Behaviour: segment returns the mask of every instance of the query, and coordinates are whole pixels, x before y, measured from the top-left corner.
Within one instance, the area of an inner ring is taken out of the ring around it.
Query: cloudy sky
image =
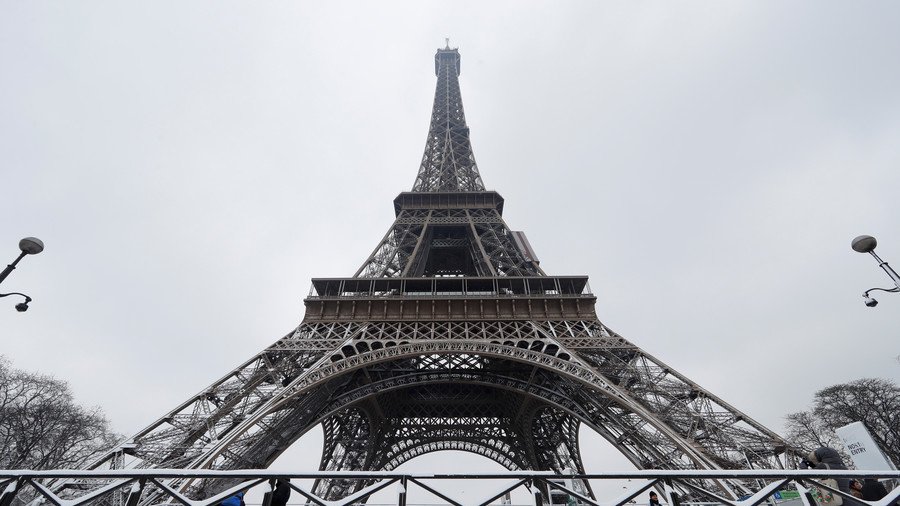
[[[805,408],[818,388],[863,377],[900,378],[900,296],[884,295],[875,310],[862,305],[861,291],[890,283],[871,258],[850,251],[850,240],[861,233],[877,236],[882,257],[900,266],[900,30],[900,4],[893,2],[408,2],[6,2],[0,5],[0,253],[13,260],[19,238],[34,235],[46,241],[46,252],[24,260],[2,286],[35,298],[27,314],[16,313],[11,298],[0,300],[0,351],[21,368],[44,371],[69,381],[79,402],[103,407],[117,432],[133,433],[298,325],[311,277],[351,276],[392,223],[392,197],[412,186],[424,145],[434,90],[433,53],[449,36],[462,55],[461,86],[475,153],[485,184],[506,197],[505,218],[513,229],[525,230],[548,274],[589,274],[602,322],[778,432],[786,413]],[[625,466],[601,440],[586,438],[589,472]],[[287,453],[280,467],[311,469],[319,460],[313,433],[306,451]]]

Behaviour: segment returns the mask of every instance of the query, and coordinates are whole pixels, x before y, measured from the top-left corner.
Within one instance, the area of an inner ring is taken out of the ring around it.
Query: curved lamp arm
[[[868,297],[869,293],[874,291],[893,292],[900,292],[900,288],[896,287],[888,289],[886,288],[872,288],[864,292],[863,295],[864,297]]]
[[[0,298],[5,297],[12,295],[16,295],[24,297],[25,301],[16,305],[15,307],[17,311],[22,312],[27,311],[28,305],[32,300],[32,298],[23,293],[17,292],[9,292],[11,293],[0,294]]]

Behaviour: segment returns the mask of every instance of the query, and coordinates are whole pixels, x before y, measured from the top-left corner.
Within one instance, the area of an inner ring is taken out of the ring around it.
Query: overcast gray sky
[[[44,371],[69,381],[79,401],[103,407],[117,432],[133,433],[297,326],[311,277],[351,276],[392,223],[392,197],[411,188],[422,153],[434,90],[433,53],[449,36],[462,55],[461,87],[475,153],[485,184],[506,197],[505,218],[512,228],[526,231],[548,274],[589,274],[602,322],[776,431],[781,431],[785,413],[805,408],[818,388],[863,377],[900,378],[900,296],[884,295],[877,309],[864,307],[860,293],[890,283],[871,258],[849,250],[850,239],[863,233],[877,236],[882,257],[900,266],[900,92],[900,4],[893,2],[265,2],[59,2],[0,3],[0,255],[14,259],[20,237],[35,235],[46,242],[46,252],[24,260],[2,287],[34,296],[32,309],[20,315],[9,298],[0,300],[0,351],[21,368]],[[588,438],[584,446],[589,472],[626,466],[599,438]],[[318,463],[315,433],[276,466],[309,469]]]

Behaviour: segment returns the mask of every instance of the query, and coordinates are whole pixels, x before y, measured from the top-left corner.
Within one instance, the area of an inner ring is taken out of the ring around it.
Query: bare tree
[[[802,411],[786,415],[787,438],[795,447],[807,450],[813,450],[820,447],[829,447],[839,449],[841,444],[837,436],[832,428],[825,425],[822,419],[816,416],[810,411]]]
[[[787,439],[798,447],[810,450],[820,446],[826,446],[842,450],[842,445],[833,430],[858,420],[863,423],[885,455],[895,463],[900,462],[900,386],[890,380],[874,378],[865,378],[848,383],[834,385],[818,391],[815,395],[812,409],[787,415]]]
[[[5,358],[0,355],[0,469],[45,469],[77,467],[98,452],[115,444],[118,436],[110,431],[107,421],[99,408],[87,409],[75,403],[67,383],[49,376],[13,369]]]

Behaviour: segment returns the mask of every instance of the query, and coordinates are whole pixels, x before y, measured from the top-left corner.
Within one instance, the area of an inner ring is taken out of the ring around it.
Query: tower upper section
[[[401,193],[394,201],[396,216],[393,226],[355,274],[354,278],[540,277],[545,275],[523,232],[511,231],[502,218],[503,199],[497,192],[485,190],[473,157],[459,89],[460,56],[458,50],[447,47],[438,50],[435,59],[437,82],[433,111],[423,160],[412,191]]]
[[[436,91],[429,130],[422,162],[412,189],[413,192],[463,192],[484,191],[484,185],[479,174],[471,146],[463,108],[458,78],[460,71],[460,56],[457,48],[448,48],[438,49],[435,58],[435,70],[437,77]]]

